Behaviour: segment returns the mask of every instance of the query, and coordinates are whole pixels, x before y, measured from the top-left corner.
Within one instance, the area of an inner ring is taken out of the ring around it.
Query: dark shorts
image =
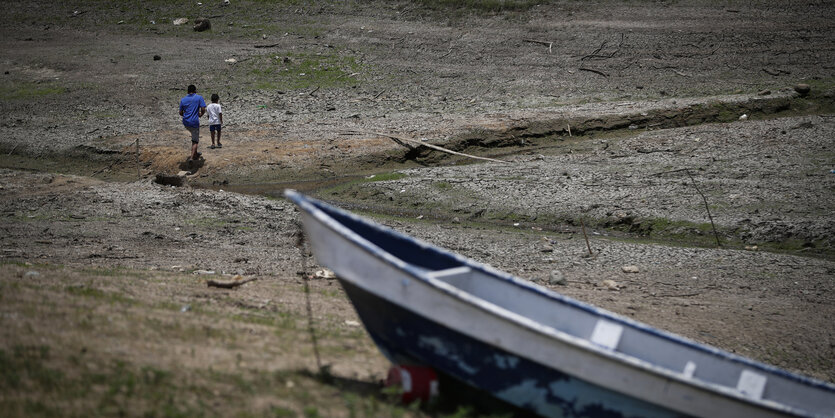
[[[199,143],[199,127],[190,127],[186,126],[186,128],[191,134],[191,139],[192,143]]]
[[[214,131],[221,132],[221,125],[217,124],[219,125],[210,125],[210,132],[216,132]]]

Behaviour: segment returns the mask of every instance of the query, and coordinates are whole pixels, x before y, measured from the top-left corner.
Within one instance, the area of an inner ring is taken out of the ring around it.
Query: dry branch
[[[581,71],[585,71],[595,73],[605,77],[608,78],[608,74],[605,73],[601,71],[593,69],[581,67],[581,68],[578,69]]]
[[[376,135],[390,138],[404,146],[403,142],[426,147],[450,154],[462,156],[474,159],[503,163],[507,163],[506,161],[485,157],[481,157],[454,151],[432,144],[423,142],[409,138],[376,132],[372,132],[364,131],[363,133]]]

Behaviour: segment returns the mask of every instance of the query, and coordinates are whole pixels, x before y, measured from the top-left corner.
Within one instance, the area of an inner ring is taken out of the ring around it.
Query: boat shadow
[[[439,397],[428,403],[418,403],[410,405],[402,405],[399,398],[400,394],[391,388],[387,388],[382,380],[370,381],[333,375],[326,366],[323,371],[317,372],[309,370],[298,370],[299,374],[316,380],[323,384],[331,386],[343,393],[350,393],[363,398],[373,398],[382,403],[393,405],[401,405],[407,408],[415,408],[430,416],[481,417],[506,417],[521,418],[536,417],[537,415],[495,398],[482,391],[443,375],[439,375]]]

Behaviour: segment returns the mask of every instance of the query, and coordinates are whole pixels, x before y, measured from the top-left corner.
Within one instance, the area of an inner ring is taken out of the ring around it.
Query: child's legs
[[[212,145],[215,145],[215,133],[212,129],[212,131],[210,131],[212,143]],[[219,134],[218,132],[218,136],[219,138]]]
[[[222,132],[220,128],[217,131],[217,143],[220,144],[221,142],[221,132]]]

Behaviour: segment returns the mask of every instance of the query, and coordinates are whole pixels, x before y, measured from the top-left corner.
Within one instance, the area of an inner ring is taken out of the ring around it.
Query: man
[[[191,134],[192,147],[191,148],[191,159],[196,160],[200,157],[201,153],[197,152],[199,140],[199,120],[204,114],[206,110],[206,104],[202,96],[198,95],[195,85],[189,85],[187,91],[188,94],[180,100],[179,109],[179,113],[182,118],[182,122],[185,127]]]

